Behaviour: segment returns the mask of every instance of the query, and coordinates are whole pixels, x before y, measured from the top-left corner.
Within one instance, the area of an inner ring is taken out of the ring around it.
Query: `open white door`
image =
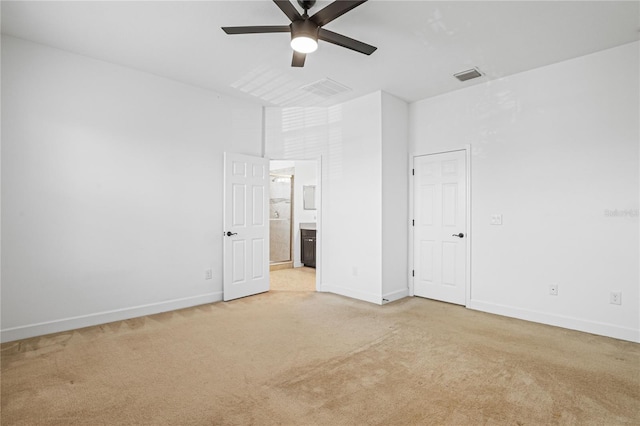
[[[269,159],[225,152],[224,185],[224,256],[223,279],[223,300],[227,301],[267,291],[269,290],[269,241],[268,202]]]
[[[467,241],[466,217],[467,213],[467,168],[465,150],[414,157],[414,275],[414,295],[462,305],[466,303]]]

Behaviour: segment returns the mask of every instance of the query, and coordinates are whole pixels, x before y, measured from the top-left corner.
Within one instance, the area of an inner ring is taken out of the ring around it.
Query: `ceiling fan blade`
[[[294,50],[293,55],[291,67],[303,67],[305,62],[306,56],[306,54],[295,51]]]
[[[273,0],[276,5],[284,12],[291,21],[302,19],[302,17],[297,10],[289,0]]]
[[[338,0],[328,5],[310,17],[310,20],[317,24],[319,26],[323,26],[358,6],[367,1],[368,0],[348,1]]]
[[[290,32],[290,26],[287,25],[283,26],[251,26],[229,27],[221,27],[224,32],[231,35],[236,34],[241,34],[264,33],[269,33]]]
[[[378,48],[359,41],[334,32],[327,30],[323,28],[319,28],[318,37],[321,40],[344,47],[367,55],[370,55]]]

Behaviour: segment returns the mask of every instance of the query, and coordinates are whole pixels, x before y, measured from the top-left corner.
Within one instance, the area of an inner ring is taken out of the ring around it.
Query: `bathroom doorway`
[[[318,276],[316,267],[319,263],[318,225],[320,196],[319,185],[319,162],[314,160],[270,160],[270,191],[269,210],[271,291],[316,291]]]
[[[293,167],[285,169],[271,170],[270,175],[269,225],[270,231],[270,270],[293,268],[292,236],[293,216],[293,207],[294,185]]]

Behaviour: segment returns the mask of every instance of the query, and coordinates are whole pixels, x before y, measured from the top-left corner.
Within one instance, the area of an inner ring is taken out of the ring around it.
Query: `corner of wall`
[[[409,183],[408,150],[408,104],[404,101],[381,90],[381,133],[382,155],[381,163],[382,195],[382,224],[381,235],[383,251],[382,260],[382,293],[385,299],[390,300],[408,295],[408,226],[409,214],[408,207],[409,203],[408,192]]]

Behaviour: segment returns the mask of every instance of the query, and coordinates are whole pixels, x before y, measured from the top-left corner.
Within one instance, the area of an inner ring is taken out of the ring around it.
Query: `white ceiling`
[[[94,1],[66,2],[2,1],[2,33],[155,74],[229,95],[251,99],[266,105],[327,105],[381,89],[410,102],[634,41],[640,38],[640,1],[495,1],[369,1],[330,23],[325,28],[379,47],[370,57],[321,41],[318,51],[308,55],[304,68],[290,68],[291,52],[288,33],[228,36],[221,30],[220,26],[266,25],[287,25],[288,18],[270,0],[236,1]],[[326,99],[301,91],[300,87],[328,77],[352,89],[346,93]],[[457,81],[452,74],[477,66],[486,76],[464,83]],[[310,15],[330,2],[318,1]]]

